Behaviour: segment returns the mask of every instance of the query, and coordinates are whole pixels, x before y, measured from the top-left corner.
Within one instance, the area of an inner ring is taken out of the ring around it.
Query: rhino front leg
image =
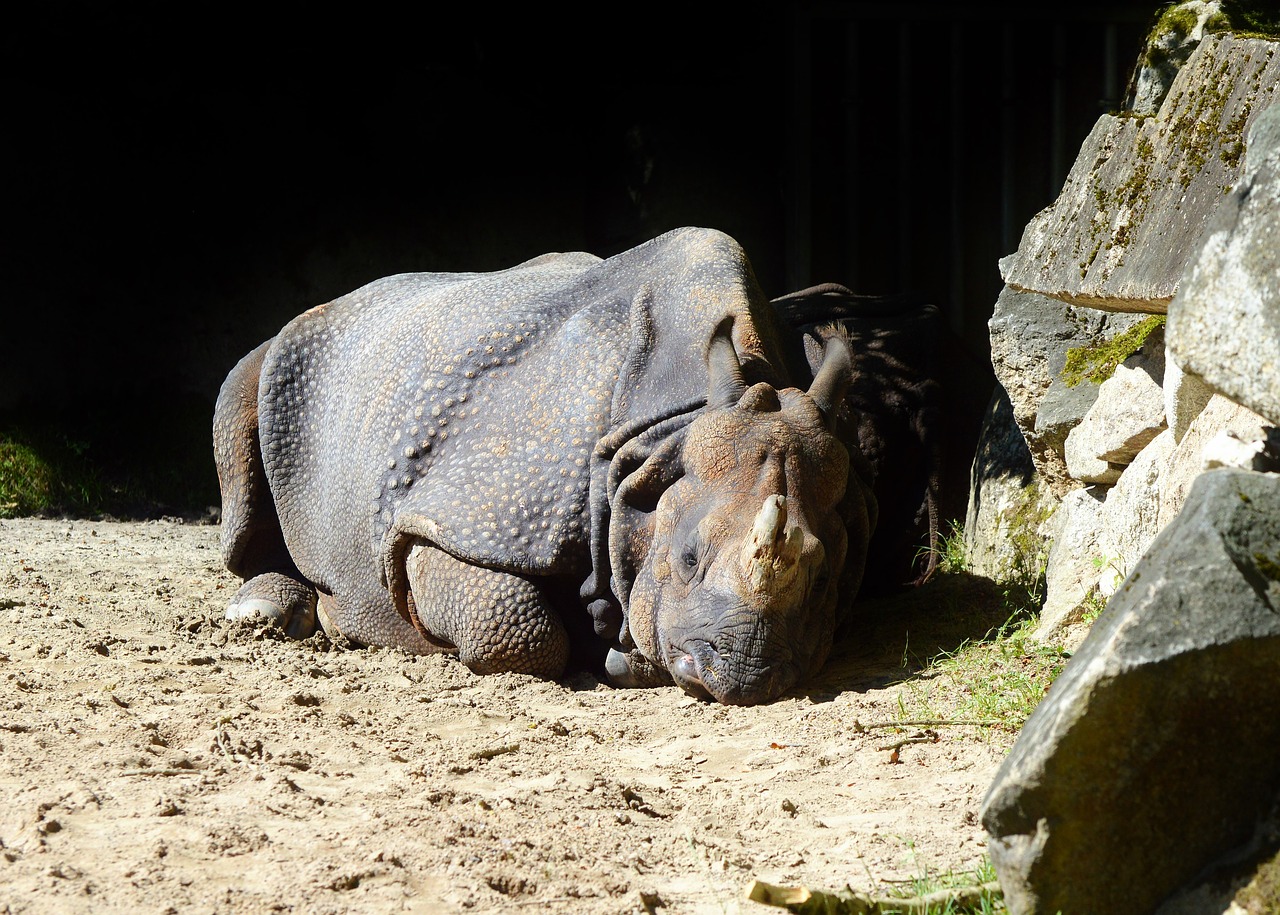
[[[316,612],[317,594],[312,586],[280,572],[269,572],[254,576],[243,584],[227,607],[226,616],[229,620],[258,617],[274,623],[284,629],[290,637],[301,639],[310,636],[317,628]]]
[[[569,652],[569,638],[558,613],[536,583],[520,575],[469,564],[422,541],[412,546],[405,561],[414,610],[421,625],[436,640],[455,647],[462,662],[476,673],[519,672],[549,678],[558,677],[565,669]]]

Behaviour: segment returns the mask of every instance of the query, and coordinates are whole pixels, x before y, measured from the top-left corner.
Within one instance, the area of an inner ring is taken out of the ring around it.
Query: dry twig
[[[755,880],[748,889],[747,898],[752,901],[785,909],[798,915],[882,915],[887,912],[903,913],[903,915],[925,915],[930,909],[944,906],[949,902],[954,906],[977,905],[985,898],[1001,898],[999,883],[987,883],[979,885],[938,891],[920,896],[899,898],[875,897],[849,889],[833,892],[797,887],[778,886]]]
[[[862,733],[872,729],[885,728],[927,727],[948,726],[972,726],[991,727],[1004,726],[1006,722],[993,719],[920,719],[897,721],[876,721],[865,723],[855,719],[853,725],[855,733]]]

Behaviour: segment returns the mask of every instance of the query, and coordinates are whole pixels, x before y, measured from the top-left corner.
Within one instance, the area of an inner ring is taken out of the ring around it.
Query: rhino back
[[[258,413],[264,464],[290,553],[304,575],[344,604],[389,607],[384,559],[396,553],[387,545],[410,535],[424,537],[466,561],[532,574],[577,575],[588,565],[590,466],[595,447],[609,431],[705,398],[705,346],[718,322],[733,315],[735,343],[750,374],[771,382],[779,374],[773,318],[735,241],[710,230],[679,230],[605,261],[586,254],[548,255],[506,271],[482,274],[410,274],[383,279],[299,317],[281,332],[264,361]]]
[[[323,589],[336,594],[359,582],[370,593],[381,591],[376,564],[379,541],[408,497],[418,497],[429,488],[420,484],[430,475],[432,485],[466,486],[461,468],[475,465],[488,444],[483,433],[500,417],[508,429],[519,428],[521,418],[502,403],[502,389],[519,364],[573,317],[555,306],[553,291],[598,259],[566,255],[491,274],[411,274],[385,278],[298,317],[281,332],[264,361],[259,399],[259,426],[265,468],[290,552],[302,572]],[[485,480],[474,479],[468,496],[477,506],[484,503]]]

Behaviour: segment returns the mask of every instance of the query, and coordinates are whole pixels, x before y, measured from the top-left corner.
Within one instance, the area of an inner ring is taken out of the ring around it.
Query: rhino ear
[[[718,325],[709,343],[707,351],[707,364],[709,380],[708,395],[708,407],[712,409],[731,407],[738,403],[746,389],[741,367],[731,337],[733,318],[729,316]]]
[[[835,413],[844,397],[852,381],[852,358],[848,342],[842,335],[834,334],[826,338],[824,346],[822,363],[808,392],[829,424],[833,421]]]

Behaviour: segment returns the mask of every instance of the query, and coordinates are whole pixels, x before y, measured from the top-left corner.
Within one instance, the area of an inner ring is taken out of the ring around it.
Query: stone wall
[[[1208,466],[1268,467],[1272,429],[1280,420],[1280,291],[1278,287],[1280,107],[1272,108],[1280,81],[1280,55],[1275,41],[1226,33],[1205,35],[1177,73],[1155,113],[1104,115],[1086,140],[1057,200],[1028,223],[1018,250],[999,264],[1005,284],[990,322],[993,367],[1035,470],[1029,482],[1014,461],[1004,468],[977,464],[966,529],[972,566],[979,573],[1001,578],[1016,560],[1008,548],[1011,519],[1033,520],[1046,562],[1046,598],[1038,636],[1078,640],[1082,623],[1113,592],[1156,536],[1177,514],[1192,479]]]
[[[1005,285],[990,323],[993,366],[1000,384],[974,464],[966,537],[973,570],[996,577],[1024,573],[1027,556],[1044,557],[1045,601],[1037,636],[1067,642],[1074,656],[1028,721],[984,798],[982,819],[1007,906],[1016,915],[1062,912],[1182,913],[1280,911],[1280,513],[1280,103],[1280,42],[1224,33],[1202,35],[1158,103],[1149,84],[1138,94],[1155,113],[1103,117],[1087,140],[1058,200],[1029,223],[1018,251],[1000,263]],[[1216,1],[1183,3],[1201,25],[1219,15]]]

